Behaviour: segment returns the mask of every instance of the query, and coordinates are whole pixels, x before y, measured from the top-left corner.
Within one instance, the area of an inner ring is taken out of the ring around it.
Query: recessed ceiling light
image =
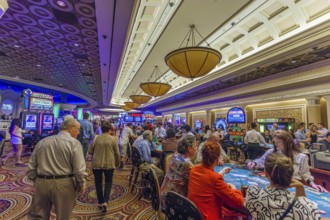
[[[294,64],[298,61],[295,60],[292,60],[291,63]]]
[[[21,46],[17,45],[14,45],[15,48],[19,48]]]
[[[38,67],[41,67],[41,65],[39,64],[35,65]]]
[[[58,3],[56,4],[62,7],[65,7],[66,5],[63,1],[59,0],[55,3]]]
[[[77,43],[75,43],[74,46],[78,47],[81,46]]]

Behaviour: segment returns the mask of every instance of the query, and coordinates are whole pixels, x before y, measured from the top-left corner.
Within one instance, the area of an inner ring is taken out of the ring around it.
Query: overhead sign
[[[233,107],[235,108],[232,108],[228,111],[227,116],[227,123],[244,123],[246,122],[245,113],[243,109],[238,107]]]
[[[52,100],[37,98],[31,97],[30,100],[30,107],[28,108],[35,110],[52,110],[53,105],[53,101]]]

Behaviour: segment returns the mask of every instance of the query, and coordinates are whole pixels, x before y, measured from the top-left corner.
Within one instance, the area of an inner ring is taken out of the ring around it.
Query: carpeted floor
[[[104,220],[155,219],[153,210],[152,210],[150,201],[143,199],[139,199],[139,192],[135,189],[131,194],[128,185],[128,177],[130,170],[130,165],[127,166],[121,171],[116,170],[114,174],[112,190],[111,191],[111,199],[108,205],[107,212],[104,214],[100,212],[96,206],[97,202],[93,176],[90,170],[90,162],[87,162],[88,171],[87,192],[79,197],[71,219],[78,220],[99,220],[104,219]],[[13,220],[24,219],[29,209],[32,199],[32,195],[34,190],[33,183],[26,178],[25,174],[28,167],[16,167],[14,157],[8,161],[6,165],[0,168],[0,220]],[[6,148],[2,157],[11,149],[10,144],[6,144]],[[22,162],[28,162],[29,156],[22,156]],[[53,214],[51,219],[55,219],[55,214]]]

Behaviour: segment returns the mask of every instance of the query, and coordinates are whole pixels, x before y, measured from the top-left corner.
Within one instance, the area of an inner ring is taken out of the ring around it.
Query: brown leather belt
[[[45,179],[58,179],[69,178],[74,176],[74,174],[70,174],[68,175],[61,175],[57,176],[43,175],[37,175],[38,178]]]

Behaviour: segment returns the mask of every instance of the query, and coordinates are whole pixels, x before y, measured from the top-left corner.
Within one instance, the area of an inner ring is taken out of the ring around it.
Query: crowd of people
[[[164,211],[166,207],[166,196],[169,191],[174,191],[190,199],[199,209],[204,219],[222,219],[228,207],[235,209],[246,207],[254,219],[278,219],[286,215],[292,219],[303,216],[303,219],[319,219],[320,215],[316,205],[305,196],[304,185],[307,185],[321,192],[328,192],[323,187],[313,183],[313,177],[309,170],[308,157],[302,153],[300,143],[312,144],[312,140],[330,143],[330,134],[321,123],[316,126],[310,124],[308,130],[301,124],[295,134],[289,131],[281,130],[274,124],[272,129],[261,135],[254,122],[243,136],[244,144],[255,143],[273,143],[273,147],[258,158],[252,161],[247,161],[248,169],[264,169],[270,184],[267,188],[251,187],[247,190],[246,198],[233,184],[224,181],[224,175],[230,171],[230,167],[224,168],[219,172],[214,171],[215,166],[222,165],[230,160],[226,153],[225,143],[229,141],[229,130],[216,129],[207,125],[201,129],[192,131],[189,125],[185,124],[175,128],[172,124],[157,123],[153,125],[146,121],[138,126],[133,127],[132,123],[127,123],[124,127],[115,129],[114,124],[107,121],[92,123],[88,120],[89,116],[86,112],[83,120],[79,122],[72,117],[65,118],[58,133],[40,140],[35,147],[28,164],[27,177],[34,182],[35,190],[31,207],[27,219],[48,219],[53,205],[58,219],[70,219],[70,215],[75,205],[78,193],[85,193],[86,187],[86,161],[91,161],[98,203],[97,205],[101,212],[106,212],[112,185],[115,169],[119,171],[125,166],[134,146],[140,152],[141,160],[140,170],[145,171],[154,170],[160,183],[161,207]],[[16,163],[20,164],[22,133],[19,120],[13,119],[10,131],[13,150],[0,162],[4,164],[10,156],[16,155]],[[165,173],[155,152],[159,150],[173,153]],[[286,189],[293,187],[297,190],[295,195]]]

